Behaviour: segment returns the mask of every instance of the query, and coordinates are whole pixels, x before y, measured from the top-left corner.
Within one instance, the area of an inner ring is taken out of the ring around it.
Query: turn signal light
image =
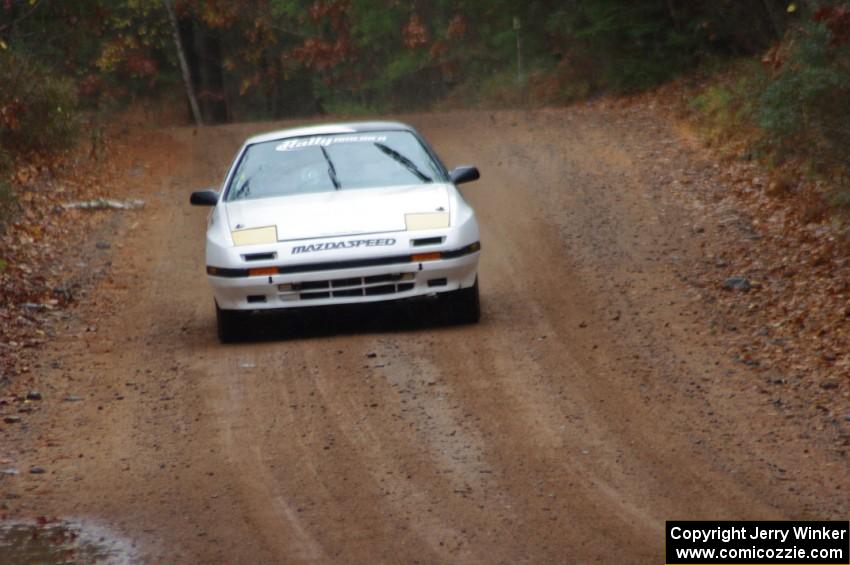
[[[275,267],[267,267],[265,268],[255,268],[249,269],[249,276],[260,276],[273,275],[278,274],[278,269]]]
[[[418,262],[435,260],[439,260],[442,258],[442,254],[439,252],[433,252],[427,253],[415,254],[411,256],[412,262]]]

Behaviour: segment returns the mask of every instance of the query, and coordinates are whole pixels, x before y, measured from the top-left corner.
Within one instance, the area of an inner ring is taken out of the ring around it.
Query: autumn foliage
[[[603,91],[628,91],[652,86],[700,63],[706,57],[760,53],[778,41],[793,23],[809,16],[779,0],[743,0],[734,4],[608,0],[577,3],[535,0],[529,2],[420,0],[412,3],[372,0],[258,0],[247,4],[220,0],[174,0],[181,40],[187,54],[193,88],[197,91],[206,121],[308,114],[334,107],[404,108],[425,106],[449,94],[459,83],[484,85],[500,73],[530,80],[532,89],[556,101]],[[181,95],[180,78],[168,20],[162,3],[139,0],[55,2],[44,0],[4,0],[0,7],[0,57],[12,52],[29,58],[76,82],[84,102],[99,106],[151,95]],[[831,3],[821,6],[813,15],[832,31],[835,44],[847,41],[847,6]],[[9,100],[3,100],[4,121],[15,111]]]
[[[206,123],[245,119],[280,118],[328,112],[356,113],[423,108],[445,98],[461,104],[565,103],[606,92],[629,92],[645,89],[720,58],[764,57],[769,75],[760,95],[761,116],[753,118],[771,135],[789,139],[820,127],[816,122],[800,122],[799,116],[818,116],[806,109],[845,92],[832,75],[810,72],[823,59],[794,59],[805,44],[833,61],[830,68],[849,72],[845,51],[850,35],[850,10],[846,2],[790,3],[784,0],[743,0],[732,3],[710,3],[601,0],[577,3],[537,0],[528,2],[419,0],[409,3],[386,0],[260,0],[244,3],[221,0],[173,0],[181,44],[186,54],[191,84]],[[140,0],[55,2],[46,0],[4,0],[0,5],[0,68],[10,69],[18,60],[45,79],[33,81],[63,99],[63,116],[57,116],[57,104],[38,105],[36,91],[21,96],[20,82],[10,74],[0,75],[0,129],[6,148],[39,145],[20,141],[20,133],[34,131],[33,115],[48,116],[47,122],[63,124],[69,137],[75,108],[101,112],[144,97],[168,98],[183,106],[185,93],[170,25],[163,3]],[[803,106],[787,103],[791,91],[804,93]],[[63,139],[66,135],[35,135],[33,140]]]
[[[850,9],[846,6],[824,6],[817,11],[814,16],[815,21],[823,22],[829,30],[831,34],[830,45],[834,47],[842,46],[850,42]]]

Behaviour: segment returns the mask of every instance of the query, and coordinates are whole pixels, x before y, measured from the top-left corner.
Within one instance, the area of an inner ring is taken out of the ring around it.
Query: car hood
[[[306,239],[396,231],[406,230],[405,214],[449,211],[449,185],[438,183],[413,185],[362,189],[354,189],[279,197],[226,202],[226,213],[231,231],[276,225],[278,241]]]

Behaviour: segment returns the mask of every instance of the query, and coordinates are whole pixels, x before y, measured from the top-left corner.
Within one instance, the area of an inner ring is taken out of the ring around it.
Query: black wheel
[[[459,324],[472,324],[477,323],[480,319],[480,307],[479,286],[477,278],[474,285],[470,287],[457,290],[446,295],[446,308],[449,319],[453,322]]]
[[[221,343],[231,343],[241,338],[243,327],[243,315],[241,312],[232,310],[222,310],[216,303],[216,316],[218,337]]]

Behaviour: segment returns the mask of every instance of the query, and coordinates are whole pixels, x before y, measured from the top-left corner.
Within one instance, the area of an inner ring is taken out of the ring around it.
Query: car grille
[[[397,294],[412,290],[414,286],[412,272],[403,274],[393,274],[362,277],[356,277],[317,281],[309,281],[298,283],[290,283],[279,285],[280,296],[281,300],[309,300],[350,297]]]

